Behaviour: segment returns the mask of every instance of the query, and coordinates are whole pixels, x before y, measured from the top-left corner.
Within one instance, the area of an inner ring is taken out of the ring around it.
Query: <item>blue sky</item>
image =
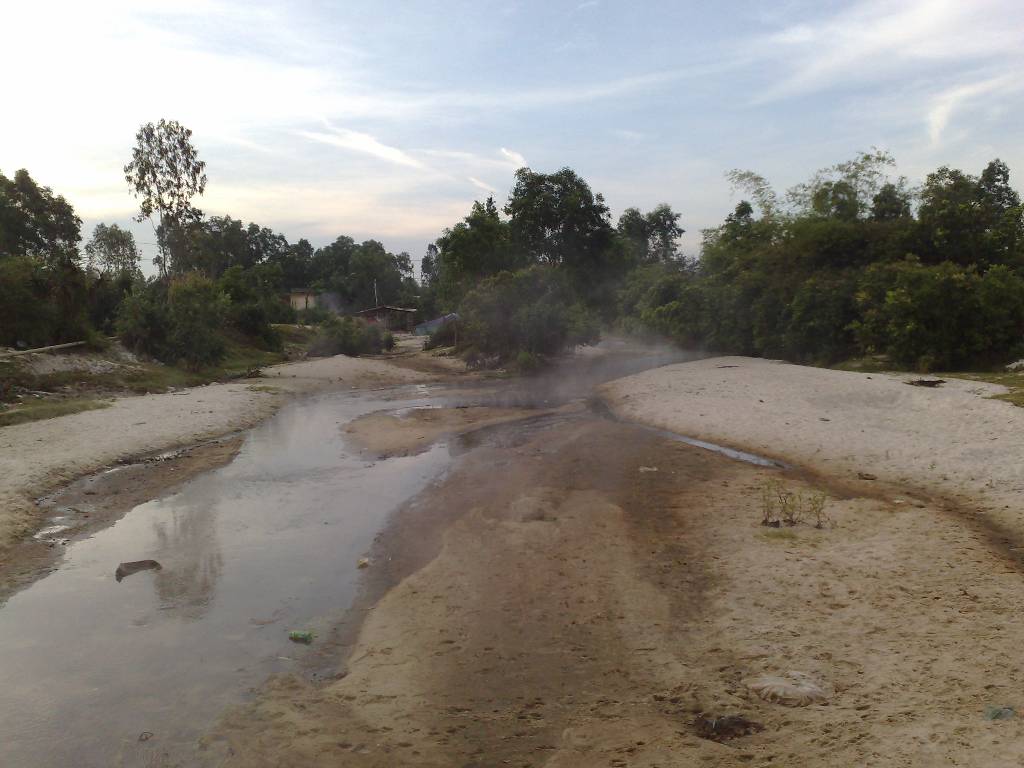
[[[606,196],[615,216],[630,204],[647,209],[664,200],[683,214],[685,251],[696,252],[700,228],[717,225],[735,203],[723,174],[733,167],[756,169],[781,189],[872,145],[890,150],[913,182],[943,163],[977,172],[996,155],[1024,175],[1024,4],[1017,0],[855,0],[851,2],[614,2],[607,0],[524,2],[237,2],[233,0],[96,0],[89,2],[4,3],[0,13],[8,65],[4,85],[5,120],[0,121],[0,171],[9,174],[21,167],[74,202],[89,230],[98,221],[127,223],[135,207],[121,176],[139,123],[166,117],[188,125],[209,171],[209,187],[199,204],[207,212],[251,220],[320,245],[340,234],[381,239],[389,249],[421,256],[426,245],[491,191],[503,203],[519,164],[544,172],[570,165]]]

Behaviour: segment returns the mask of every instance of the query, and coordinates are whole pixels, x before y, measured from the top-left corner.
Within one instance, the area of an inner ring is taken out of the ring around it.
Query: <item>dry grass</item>
[[[8,426],[57,417],[88,410],[94,410],[109,407],[110,403],[100,400],[82,399],[49,400],[41,399],[25,402],[5,411],[0,411],[0,427]]]

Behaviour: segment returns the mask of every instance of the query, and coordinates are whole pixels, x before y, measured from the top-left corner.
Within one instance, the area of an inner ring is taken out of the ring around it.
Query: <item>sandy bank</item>
[[[859,479],[861,474],[874,475],[881,481],[932,491],[973,509],[983,509],[993,521],[1024,532],[1024,410],[989,398],[1006,390],[996,385],[954,379],[935,389],[907,386],[910,376],[843,372],[742,357],[721,357],[659,368],[604,385],[602,395],[615,412],[624,418],[782,458],[835,477],[863,484],[866,491],[872,481]]]
[[[336,388],[368,388],[427,380],[426,374],[377,361],[342,356],[270,367],[260,379],[210,385],[164,394],[117,398],[109,408],[8,427],[0,428],[0,552],[37,525],[39,513],[33,500],[45,492],[120,459],[187,444],[251,426],[271,413],[283,400],[283,396]]]

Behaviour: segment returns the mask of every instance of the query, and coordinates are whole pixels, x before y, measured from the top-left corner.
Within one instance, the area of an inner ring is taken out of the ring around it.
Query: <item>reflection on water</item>
[[[217,507],[210,501],[196,504],[176,504],[171,511],[171,520],[154,521],[155,545],[155,558],[162,566],[153,579],[162,610],[174,610],[184,617],[195,618],[202,616],[210,602],[223,568],[223,557],[217,537]]]
[[[410,391],[407,401],[337,393],[292,404],[250,434],[233,463],[194,479],[172,496],[140,505],[111,527],[70,546],[58,569],[10,598],[0,610],[0,766],[91,766],[194,765],[194,743],[221,710],[274,672],[289,671],[306,650],[288,642],[290,628],[327,632],[353,600],[359,572],[357,564],[392,511],[442,473],[452,459],[442,445],[419,455],[372,463],[350,453],[343,441],[341,426],[359,415],[388,407],[426,405],[425,392]],[[117,566],[151,559],[160,563],[161,569],[139,569],[117,581]]]

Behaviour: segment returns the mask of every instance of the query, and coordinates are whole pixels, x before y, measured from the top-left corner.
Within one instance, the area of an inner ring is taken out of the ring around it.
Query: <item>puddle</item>
[[[426,400],[388,400],[383,392],[372,397],[337,394],[294,403],[249,434],[233,463],[193,479],[176,494],[138,506],[112,526],[68,546],[59,568],[11,597],[0,611],[0,764],[32,766],[193,765],[195,742],[220,712],[274,672],[291,670],[306,650],[287,640],[290,629],[326,632],[350,604],[358,586],[358,562],[392,511],[440,476],[452,460],[446,447],[440,444],[419,455],[368,463],[345,447],[340,426],[353,418],[381,408],[426,406]],[[132,567],[131,577],[115,580],[121,563]],[[403,392],[425,398],[427,390]],[[138,567],[149,559],[161,567]]]

